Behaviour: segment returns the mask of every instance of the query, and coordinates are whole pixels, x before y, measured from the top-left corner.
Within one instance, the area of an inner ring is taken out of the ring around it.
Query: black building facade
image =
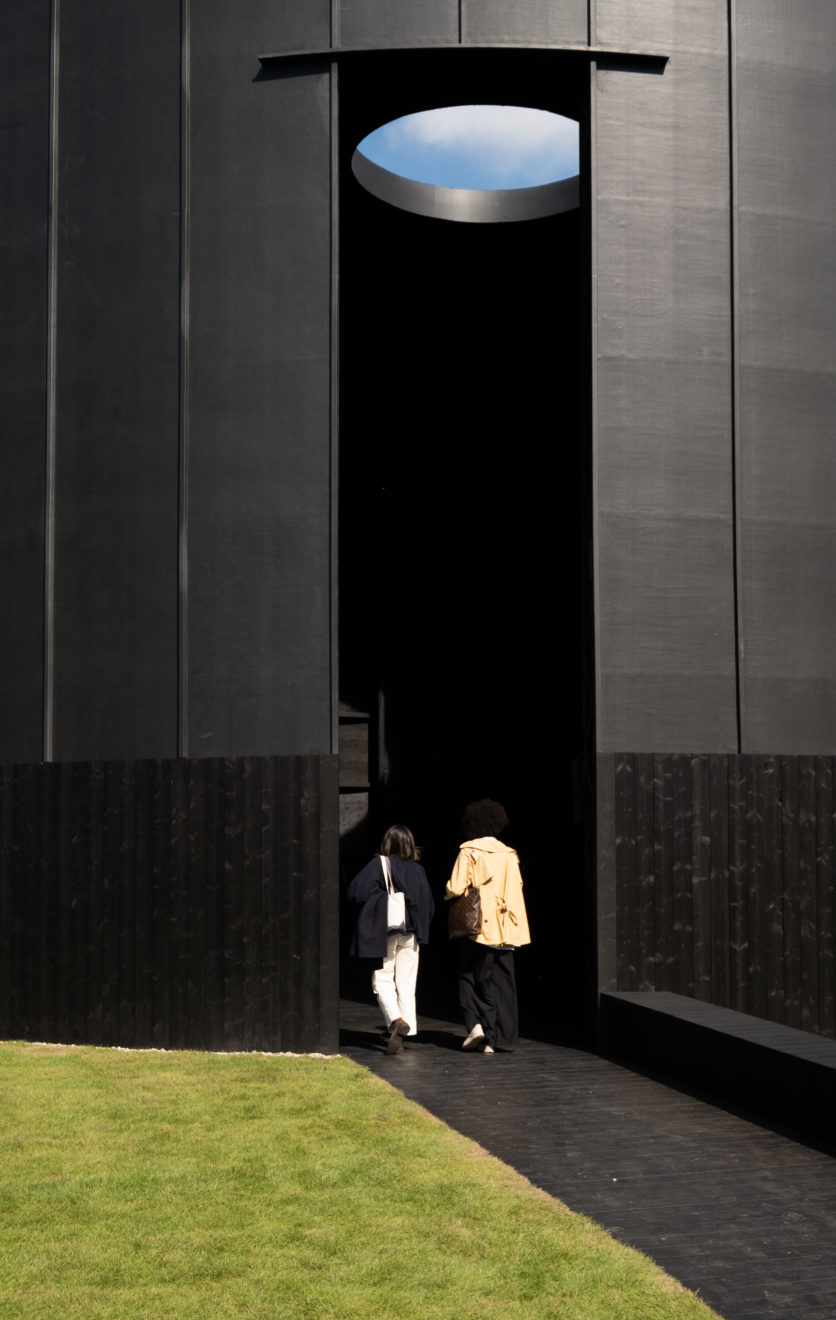
[[[836,755],[833,158],[828,149],[836,14],[827,0],[792,9],[776,0],[255,0],[240,4],[13,0],[1,21],[3,137],[2,590],[0,669],[0,1031],[13,1036],[175,1046],[334,1050],[338,1032],[340,863],[367,856],[380,824],[403,817],[424,840],[430,877],[441,887],[465,801],[489,794],[506,801],[524,861],[535,941],[522,970],[526,1000],[555,1035],[593,1040],[599,991],[665,990],[833,1036],[833,759]],[[583,150],[578,209],[500,226],[459,224],[398,211],[364,191],[350,170],[354,147],[371,128],[410,110],[477,101],[537,105],[578,119]]]

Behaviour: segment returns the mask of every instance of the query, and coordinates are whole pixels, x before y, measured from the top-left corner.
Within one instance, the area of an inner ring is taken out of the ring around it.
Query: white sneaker
[[[486,1044],[483,1051],[484,1054],[489,1054],[491,1055],[495,1053],[494,1048],[488,1044]]]
[[[468,1051],[472,1050],[483,1049],[485,1045],[485,1034],[483,1028],[478,1022],[471,1030],[463,1042],[462,1049]]]

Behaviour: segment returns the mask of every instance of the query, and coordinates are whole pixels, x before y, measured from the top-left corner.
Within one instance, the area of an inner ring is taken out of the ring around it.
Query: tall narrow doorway
[[[506,838],[521,854],[533,941],[518,959],[522,1029],[562,1040],[580,1039],[589,990],[588,919],[581,805],[584,758],[584,575],[588,557],[585,499],[586,438],[580,217],[577,210],[538,220],[490,225],[433,220],[390,206],[365,192],[345,168],[341,193],[340,288],[340,557],[341,863],[345,880],[369,858],[388,823],[407,823],[423,847],[425,867],[439,903],[458,844],[461,812],[468,800],[490,796],[503,802],[512,821]],[[425,1013],[455,1014],[455,987],[442,910],[422,959],[419,998]],[[368,995],[368,969],[345,966],[343,992]]]

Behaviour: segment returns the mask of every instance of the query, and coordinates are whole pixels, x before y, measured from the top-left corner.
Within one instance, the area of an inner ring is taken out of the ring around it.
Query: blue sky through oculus
[[[468,189],[503,189],[536,186],[578,174],[578,122],[546,111],[517,106],[487,105],[462,105],[424,111],[393,120],[372,132],[359,145],[359,151],[374,163],[397,174],[423,182]]]

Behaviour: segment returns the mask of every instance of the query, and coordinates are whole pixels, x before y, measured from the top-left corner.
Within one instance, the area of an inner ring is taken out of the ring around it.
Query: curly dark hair
[[[488,836],[499,836],[509,823],[508,815],[501,804],[491,799],[483,799],[469,804],[464,811],[462,821],[463,838],[466,839]]]

